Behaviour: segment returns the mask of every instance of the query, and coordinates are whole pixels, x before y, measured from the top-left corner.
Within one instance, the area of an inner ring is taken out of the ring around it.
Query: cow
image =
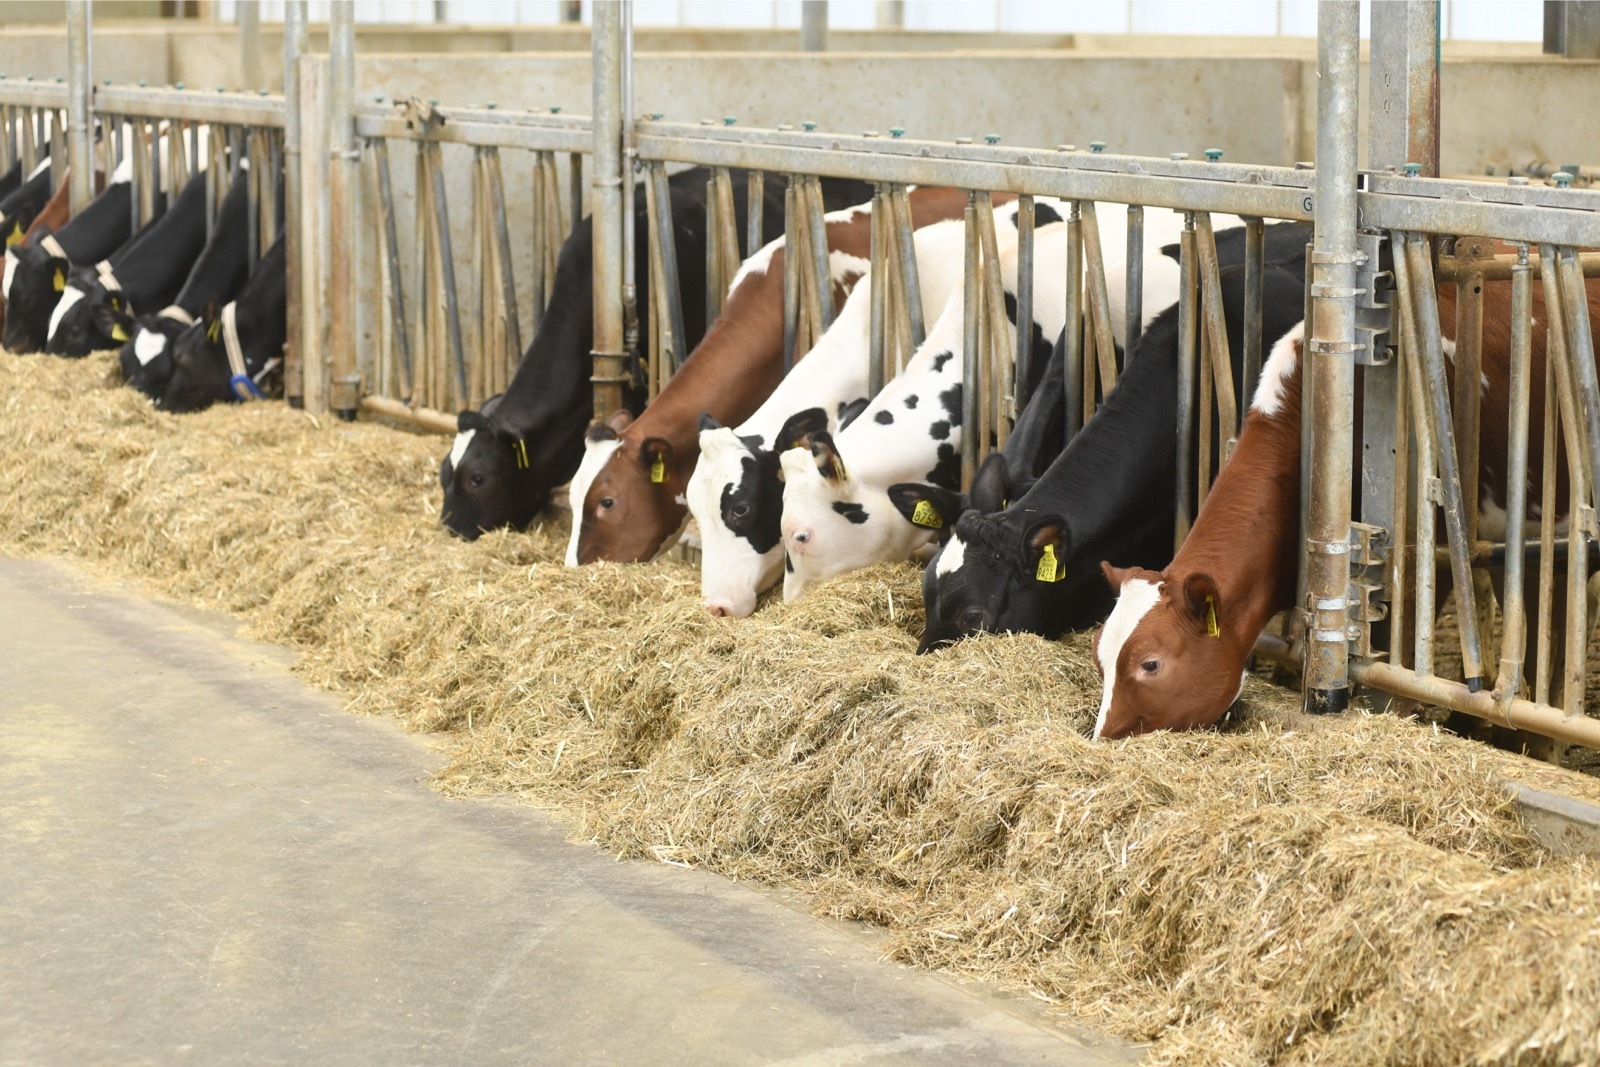
[[[287,334],[286,272],[287,242],[282,230],[257,265],[236,299],[223,306],[219,312],[214,302],[208,305],[199,321],[182,333],[173,344],[173,372],[156,406],[171,413],[197,412],[218,402],[234,402],[264,398],[266,378],[281,365]]]
[[[870,315],[873,279],[868,274],[856,285],[832,326],[749,419],[734,430],[703,414],[699,436],[700,456],[688,484],[687,500],[700,537],[703,604],[714,617],[745,617],[753,612],[758,593],[774,585],[782,573],[782,551],[779,544],[783,486],[779,476],[778,455],[784,448],[808,442],[812,432],[844,427],[848,412],[858,413],[869,402]],[[936,312],[961,285],[965,226],[951,219],[914,231],[922,307]],[[1014,199],[995,209],[997,242],[1004,249],[1014,245],[1017,205]],[[1034,208],[1037,224],[1060,220],[1059,206],[1041,201]]]
[[[76,358],[130,341],[136,311],[165,308],[178,293],[205,244],[208,212],[206,174],[200,171],[188,181],[168,210],[134,240],[93,266],[75,266],[68,274],[67,284],[50,318],[46,344],[47,353]]]
[[[37,352],[45,347],[51,315],[67,285],[67,276],[74,264],[94,264],[115,252],[132,237],[131,160],[125,160],[114,173],[105,190],[57,233],[40,231],[32,241],[8,249],[6,275],[9,285],[4,294],[8,306],[2,342],[6,350],[16,353]],[[159,214],[165,207],[165,199],[159,195],[155,198]]]
[[[130,329],[123,328],[132,335],[119,352],[119,364],[125,383],[157,400],[163,395],[173,370],[171,345],[210,305],[224,305],[238,294],[250,272],[248,230],[248,171],[242,168],[224,199],[210,237],[191,268],[181,291],[167,306],[154,313],[140,313]]]
[[[12,166],[0,177],[0,202],[20,187],[22,180],[22,164],[20,158],[13,162]]]
[[[561,247],[546,314],[504,393],[477,410],[460,412],[457,435],[439,470],[443,496],[440,520],[450,532],[470,542],[485,531],[505,527],[524,529],[548,503],[553,490],[571,479],[584,453],[584,432],[592,416],[593,279],[592,221],[585,217]],[[697,345],[705,332],[706,198],[708,170],[697,168],[671,176],[668,185],[683,315],[685,351]],[[639,321],[649,322],[648,230],[645,196],[635,196],[636,271]],[[763,241],[782,234],[786,181],[769,174],[763,185]],[[824,205],[836,208],[870,197],[872,186],[859,181],[827,179],[822,182]],[[734,172],[733,197],[738,228],[745,228],[746,182],[742,172]],[[624,403],[630,413],[643,409],[643,390],[628,390]]]
[[[24,243],[37,232],[57,230],[70,219],[70,181],[64,178],[56,192],[32,218],[19,243]],[[0,331],[3,331],[5,302],[0,299]],[[6,288],[4,282],[0,280],[0,289]],[[7,259],[7,263],[15,261]]]
[[[783,295],[784,245],[780,238],[747,259],[732,281],[724,310],[674,378],[636,421],[625,416],[595,425],[586,436],[584,458],[571,484],[572,530],[566,562],[572,567],[600,560],[638,562],[651,559],[674,541],[687,516],[686,483],[698,457],[700,415],[707,414],[721,423],[743,421],[767,398],[783,376]],[[824,224],[836,307],[870,263],[871,207],[869,203],[825,215]],[[945,189],[916,189],[908,196],[913,229],[962,214],[968,202],[967,193]]]
[[[1275,613],[1293,607],[1302,542],[1300,538],[1302,326],[1287,333],[1272,349],[1237,447],[1205,501],[1184,543],[1164,570],[1101,564],[1103,577],[1119,596],[1095,643],[1103,675],[1102,701],[1094,730],[1095,739],[1114,739],[1156,730],[1197,728],[1214,724],[1238,698],[1246,662],[1265,624]],[[1482,375],[1487,384],[1480,406],[1478,511],[1484,516],[1483,533],[1498,537],[1506,520],[1505,465],[1509,428],[1507,397],[1511,346],[1510,283],[1504,280],[1483,282]],[[1545,374],[1546,320],[1542,288],[1533,286],[1530,381],[1540,382]],[[1448,351],[1453,348],[1455,285],[1438,287],[1440,326]],[[1544,475],[1542,451],[1533,447],[1528,453],[1528,502],[1538,501]],[[1529,408],[1529,440],[1540,440],[1544,424],[1543,389],[1531,388]],[[1600,279],[1587,279],[1587,298],[1591,332],[1600,326]],[[1559,453],[1557,507],[1566,509],[1565,456]],[[1441,576],[1439,602],[1450,585],[1448,571]]]
[[[909,482],[890,489],[897,506],[906,517],[924,500],[941,515],[946,539],[923,575],[926,624],[918,652],[926,653],[979,632],[1030,632],[1053,638],[1102,621],[1111,605],[1098,572],[1098,560],[1115,545],[1129,559],[1160,567],[1171,558],[1175,513],[1177,386],[1179,336],[1177,307],[1168,307],[1151,323],[1129,355],[1126,369],[1102,406],[1032,487],[996,514],[953,510],[953,500]],[[1279,257],[1264,277],[1264,338],[1280,336],[1301,317],[1305,243],[1310,228],[1296,224],[1267,226],[1267,258]],[[1223,263],[1221,291],[1238,395],[1250,395],[1238,383],[1242,374],[1244,270],[1238,263],[1244,243],[1218,233],[1219,258]],[[1051,582],[1035,580],[1044,542],[1031,543],[1039,519],[1047,515],[1057,518],[1059,542]]]
[[[21,242],[37,217],[51,198],[51,191],[57,183],[53,181],[54,172],[48,156],[34,168],[25,181],[20,179],[20,162],[10,172],[18,176],[18,182],[0,197],[0,232],[3,236],[4,247],[9,248]]]

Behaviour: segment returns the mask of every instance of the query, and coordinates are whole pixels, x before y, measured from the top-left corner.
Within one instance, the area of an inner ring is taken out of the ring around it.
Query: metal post
[[[1125,318],[1124,351],[1130,355],[1142,333],[1143,246],[1144,240],[1144,208],[1139,205],[1129,205],[1126,212]]]
[[[329,344],[332,368],[330,405],[342,420],[353,421],[359,406],[360,381],[355,341],[355,299],[353,266],[355,229],[353,223],[358,156],[354,134],[354,29],[353,6],[337,4],[330,9],[330,80],[327,137],[329,157],[328,222],[330,243]]]
[[[826,51],[828,47],[828,0],[802,0],[801,9],[801,46],[803,51],[812,52]]]
[[[241,64],[240,70],[244,88],[250,90],[265,88],[262,70],[260,48],[260,0],[238,0],[237,7]]]
[[[1191,473],[1195,471],[1194,448],[1196,420],[1196,377],[1198,322],[1196,265],[1198,257],[1194,212],[1185,212],[1184,227],[1180,236],[1180,290],[1178,308],[1179,349],[1177,378],[1176,469],[1174,547],[1179,547],[1186,538],[1195,516],[1196,487],[1191,483]]]
[[[1511,353],[1509,380],[1509,421],[1506,490],[1507,515],[1502,650],[1495,695],[1497,704],[1503,708],[1521,694],[1526,643],[1526,616],[1523,549],[1527,483],[1526,476],[1529,445],[1529,418],[1531,347],[1531,274],[1526,245],[1520,245],[1512,276]],[[1553,481],[1555,472],[1548,471],[1545,476]]]
[[[1018,198],[1017,206],[1016,305],[1016,356],[1013,399],[1016,411],[1020,412],[1028,402],[1030,391],[1029,385],[1033,372],[1032,360],[1033,306],[1034,225],[1035,221],[1034,197],[1024,194]]]
[[[622,267],[620,258],[623,226],[621,194],[622,132],[622,61],[624,29],[620,4],[600,4],[593,9],[592,65],[593,73],[593,160],[591,181],[593,273],[594,281],[593,414],[600,419],[623,407],[622,387],[627,378],[626,355],[623,350]]]
[[[965,252],[963,298],[963,388],[962,393],[961,486],[965,490],[970,488],[978,465],[981,446],[977,431],[981,364],[980,304],[982,297],[980,274],[980,239],[977,228],[977,193],[971,191],[964,214],[965,232]]]
[[[304,333],[301,315],[303,280],[301,253],[301,135],[298,60],[307,45],[307,0],[287,0],[284,17],[284,110],[283,171],[287,242],[286,271],[286,309],[288,329],[285,357],[285,390],[287,403],[297,407],[303,404],[303,375]]]
[[[1374,168],[1416,163],[1424,176],[1437,176],[1439,156],[1439,67],[1440,5],[1438,0],[1408,0],[1373,5],[1371,30],[1369,164]]]
[[[1563,5],[1564,24],[1562,51],[1567,58],[1593,59],[1600,58],[1600,0],[1568,0]]]
[[[67,7],[68,67],[68,158],[70,169],[70,206],[74,216],[87,205],[93,196],[93,169],[90,120],[92,88],[91,15],[89,0],[69,0]]]
[[[876,0],[875,11],[875,24],[878,29],[902,29],[904,25],[904,0]]]
[[[1359,3],[1354,0],[1323,0],[1318,9],[1319,39],[1318,122],[1311,327],[1304,373],[1313,383],[1313,409],[1302,414],[1312,422],[1313,454],[1310,475],[1307,572],[1310,618],[1305,693],[1307,709],[1315,713],[1343,711],[1348,701],[1348,626],[1350,499],[1352,468],[1355,334],[1356,218],[1357,135],[1359,115]]]
[[[639,350],[639,331],[636,276],[635,177],[637,173],[636,158],[633,70],[633,3],[622,4],[621,53],[621,128],[623,157],[621,171],[621,239],[622,243],[621,290],[623,330],[622,348],[636,357]]]
[[[1084,414],[1085,402],[1083,383],[1082,268],[1081,237],[1081,209],[1078,201],[1073,201],[1069,209],[1064,298],[1063,384],[1065,410],[1064,441],[1070,441],[1085,422]]]

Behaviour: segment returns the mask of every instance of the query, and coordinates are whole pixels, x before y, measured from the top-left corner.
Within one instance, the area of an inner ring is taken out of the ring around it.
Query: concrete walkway
[[[439,757],[389,724],[352,716],[287,673],[285,652],[234,638],[230,621],[163,606],[100,583],[63,564],[0,559],[0,1064],[958,1064],[1098,1064],[1132,1062],[1136,1051],[1047,1024],[1028,999],[978,995],[945,979],[884,963],[857,935],[794,910],[779,897],[699,872],[624,862],[572,842],[543,814],[503,801],[462,802],[436,795],[423,780]]]

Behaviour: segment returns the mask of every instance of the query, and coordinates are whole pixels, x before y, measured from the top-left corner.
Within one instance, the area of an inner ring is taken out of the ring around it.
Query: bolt
[[[1062,152],[1072,152],[1076,151],[1076,146],[1073,144],[1058,144],[1055,150]]]
[[[1224,154],[1223,150],[1216,148],[1209,148],[1204,150],[1204,154],[1207,160],[1213,162],[1221,160]]]
[[[373,97],[375,103],[383,103],[385,99],[382,95],[377,95]]]
[[[779,124],[777,128],[780,132],[793,131],[795,127],[791,124],[785,124]]]
[[[176,82],[173,87],[180,90],[185,89],[185,83],[181,82]],[[220,86],[218,91],[221,91]]]
[[[896,138],[904,137],[905,129],[901,127],[891,127],[890,130],[891,137]]]
[[[561,105],[550,105],[548,109],[551,114],[559,114],[561,111]]]
[[[1188,154],[1184,152],[1174,152],[1169,154],[1169,158],[1174,161],[1182,161],[1188,159]]]
[[[141,79],[136,83],[140,87],[146,87],[146,81]],[[29,79],[31,81],[31,75]]]
[[[802,120],[801,126],[804,131],[808,132],[816,130],[817,124],[815,121],[810,121]]]
[[[735,125],[737,121],[736,116],[724,116],[722,120],[724,125],[730,127]]]
[[[267,89],[257,89],[258,96],[264,97],[270,94]]]
[[[972,138],[970,137],[955,137],[955,143],[959,145],[969,145],[973,143]]]
[[[714,125],[714,120],[707,118],[702,118],[700,121],[700,125],[705,126],[709,126]]]
[[[1422,164],[1414,162],[1406,162],[1403,167],[1405,173],[1407,177],[1415,177],[1419,176],[1422,169]]]
[[[1571,173],[1564,171],[1559,171],[1552,175],[1557,188],[1564,189],[1570,187],[1573,177]]]
[[[1001,142],[1001,135],[995,134],[985,134],[984,137],[986,143],[990,145],[995,145]]]
[[[59,84],[63,82],[63,77],[57,77],[53,79],[55,83]]]
[[[1527,186],[1530,180],[1525,176],[1513,175],[1508,178],[1508,184],[1514,186]]]
[[[660,121],[664,114],[660,112],[653,112],[648,115],[649,120],[654,121]]]
[[[111,79],[104,79],[103,82],[104,85],[109,86],[113,83]],[[4,77],[1,74],[0,77]]]
[[[1299,170],[1310,170],[1314,169],[1315,163],[1308,161],[1296,161],[1294,165],[1294,169]]]
[[[1092,153],[1102,153],[1107,146],[1105,141],[1093,141],[1089,143]]]
[[[432,106],[437,107],[439,103],[439,98],[430,98],[428,101],[429,105]]]
[[[865,138],[874,138],[879,136],[879,132],[875,130],[866,130],[861,134]]]
[[[1580,172],[1580,165],[1575,163],[1561,165],[1559,169],[1571,174],[1576,178]]]

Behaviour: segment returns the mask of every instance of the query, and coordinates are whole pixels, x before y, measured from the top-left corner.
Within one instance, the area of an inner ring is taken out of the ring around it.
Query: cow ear
[[[666,440],[658,437],[649,437],[641,444],[640,453],[641,462],[648,473],[649,479],[652,483],[661,484],[667,481],[667,466],[672,456],[672,444]]]
[[[821,430],[811,436],[810,449],[818,471],[826,481],[836,486],[848,479],[847,469],[835,446],[831,435],[825,430]]]
[[[700,416],[698,425],[700,432],[704,432],[721,428],[724,428],[722,424],[707,412],[702,412]]]
[[[1224,616],[1224,606],[1215,582],[1209,575],[1202,573],[1193,573],[1183,580],[1183,592],[1186,614],[1191,624],[1198,632],[1214,637],[1220,636],[1220,623]]]
[[[585,435],[586,442],[595,443],[617,440],[618,434],[611,426],[608,421],[598,421],[590,425]]]
[[[941,542],[947,539],[953,531],[957,519],[965,508],[965,500],[961,494],[939,487],[922,483],[897,483],[889,487],[888,494],[893,505],[906,520],[912,524],[935,532]]]
[[[1023,542],[1027,565],[1032,569],[1037,580],[1047,582],[1056,582],[1065,577],[1067,556],[1070,544],[1065,520],[1057,515],[1046,515],[1035,520],[1024,533]]]
[[[621,409],[610,414],[603,422],[615,435],[621,434],[633,421],[633,414],[626,409]]]
[[[809,447],[814,434],[825,433],[828,428],[828,419],[825,410],[820,407],[813,407],[798,412],[790,416],[780,429],[774,445],[774,450],[780,452],[792,448]]]
[[[458,432],[477,431],[483,431],[487,432],[491,430],[491,425],[487,417],[477,410],[462,410],[458,415]]]
[[[1012,488],[1003,455],[996,450],[986,458],[975,476],[970,492],[970,506],[981,513],[988,514],[1003,510],[1012,498]]]
[[[1115,592],[1119,593],[1126,582],[1134,576],[1135,568],[1119,568],[1106,561],[1101,561],[1101,567],[1102,573],[1110,588]]]

